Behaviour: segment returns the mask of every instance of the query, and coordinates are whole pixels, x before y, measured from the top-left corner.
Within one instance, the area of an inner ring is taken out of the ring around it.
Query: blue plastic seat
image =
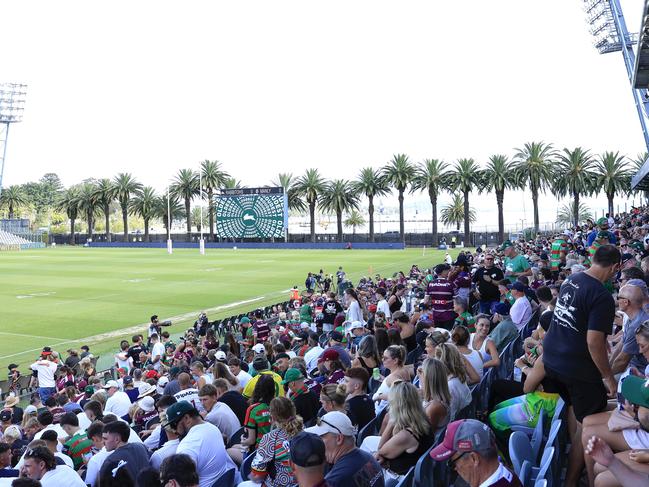
[[[240,443],[241,439],[242,436],[245,430],[245,427],[242,427],[232,434],[232,435],[228,440],[226,448],[230,448],[235,445]]]
[[[534,487],[547,487],[548,485],[548,483],[546,479],[537,479],[534,484]]]
[[[513,432],[509,440],[509,454],[515,474],[519,475],[524,461],[528,461],[532,466],[536,465],[536,460],[534,457],[532,446],[528,437],[523,432]]]
[[[517,475],[521,483],[524,487],[529,485],[531,475],[532,471],[532,465],[529,461],[525,460],[522,465],[520,473]]]
[[[552,467],[554,456],[555,451],[553,447],[546,447],[543,453],[539,468],[532,468],[532,480],[536,481],[537,480],[546,479],[548,487],[554,487],[553,481],[554,479]]]
[[[544,410],[541,410],[536,426],[534,428],[518,425],[513,425],[511,429],[515,432],[523,432],[530,440],[533,452],[534,463],[538,461],[540,452],[542,448],[545,434],[544,426],[546,418]]]
[[[235,474],[236,470],[235,468],[231,468],[223,474],[218,478],[217,478],[212,487],[234,487],[235,479]]]
[[[249,480],[249,475],[251,471],[252,467],[251,467],[253,459],[254,459],[256,452],[252,452],[244,459],[241,465],[240,469],[240,473],[243,481]]]
[[[401,481],[400,480],[396,486],[397,487],[412,487],[413,483],[414,473],[415,469],[416,468],[412,467],[410,469]]]

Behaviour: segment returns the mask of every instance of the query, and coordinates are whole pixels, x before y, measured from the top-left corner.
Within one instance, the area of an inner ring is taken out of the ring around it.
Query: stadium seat
[[[248,480],[251,469],[252,462],[257,452],[253,452],[247,456],[243,461],[240,468],[240,473],[243,481]]]
[[[212,487],[233,487],[235,480],[235,469],[231,468],[223,474],[218,478],[217,478]]]
[[[532,469],[532,476],[531,480],[537,481],[539,480],[546,479],[548,487],[554,487],[553,482],[553,478],[552,463],[554,456],[554,447],[546,447],[543,453],[543,456],[541,460],[540,467]]]
[[[356,444],[360,447],[364,439],[369,436],[377,436],[380,429],[380,422],[378,421],[379,417],[377,416],[369,422],[358,432],[356,440]]]
[[[0,399],[4,399],[5,395],[8,394],[9,390],[9,381],[7,380],[3,380],[1,381],[0,382]]]
[[[529,438],[532,447],[534,462],[538,461],[539,455],[542,447],[545,434],[544,433],[544,427],[546,419],[544,410],[541,410],[537,424],[535,428],[527,427],[528,426],[513,425],[511,429],[516,432],[522,432]]]
[[[21,376],[18,381],[19,393],[22,394],[25,392],[29,392],[30,390],[31,375],[25,375],[25,376]]]
[[[537,479],[534,484],[534,487],[547,487],[548,485],[548,484],[547,480],[543,479]]]
[[[529,485],[530,481],[531,474],[532,468],[532,464],[527,460],[523,462],[520,473],[516,474],[524,487]]]
[[[450,485],[450,472],[447,462],[438,462],[432,459],[429,452],[442,441],[446,432],[446,428],[444,428],[435,435],[435,440],[433,444],[419,459],[414,469],[413,487],[418,486],[445,486]]]
[[[368,393],[369,395],[373,395],[379,388],[381,384],[382,383],[378,380],[377,380],[372,377],[370,377],[370,379],[368,383]]]
[[[509,454],[515,474],[519,475],[524,461],[528,461],[532,465],[536,465],[534,454],[529,438],[524,433],[515,431],[511,435],[509,439]]]
[[[155,417],[150,419],[146,422],[145,426],[145,430],[153,429],[152,428],[153,426],[160,423],[160,417],[158,416]]]
[[[235,445],[241,442],[241,438],[245,430],[245,427],[242,427],[235,431],[229,439],[227,443],[227,444],[226,448],[230,448]]]
[[[396,487],[412,487],[413,485],[413,481],[415,468],[413,466],[407,473],[401,481],[399,481],[396,485]],[[386,482],[386,487],[388,487],[388,485]]]

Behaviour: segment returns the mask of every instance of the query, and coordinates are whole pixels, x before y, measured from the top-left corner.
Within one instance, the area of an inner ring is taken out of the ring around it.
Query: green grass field
[[[442,261],[444,252],[418,249],[373,251],[267,250],[234,250],[208,249],[203,257],[194,249],[175,250],[173,255],[168,255],[165,249],[103,249],[58,247],[41,250],[0,253],[0,369],[12,362],[27,365],[46,344],[60,351],[88,344],[96,355],[115,351],[121,337],[129,338],[134,331],[144,331],[150,315],[157,314],[163,319],[173,319],[172,333],[179,333],[194,321],[201,310],[207,310],[210,321],[288,299],[290,287],[297,284],[302,290],[307,272],[322,269],[328,273],[334,273],[340,264],[354,281],[370,272],[390,275],[399,270],[407,271],[414,262],[426,268]]]

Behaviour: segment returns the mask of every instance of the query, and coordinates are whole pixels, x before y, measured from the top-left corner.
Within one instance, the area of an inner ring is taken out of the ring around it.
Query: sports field
[[[201,310],[207,310],[210,321],[288,299],[290,287],[297,284],[302,290],[307,272],[317,272],[321,268],[327,273],[334,273],[340,265],[354,281],[370,272],[390,275],[399,270],[407,272],[412,264],[429,267],[442,261],[444,252],[418,249],[388,250],[226,250],[208,249],[202,257],[196,249],[181,249],[168,256],[165,249],[103,249],[59,247],[40,250],[0,253],[0,369],[11,363],[26,364],[36,357],[43,346],[50,345],[62,351],[88,343],[95,355],[115,351],[120,337],[129,338],[134,331],[143,332],[151,314],[158,314],[161,319],[172,319],[175,325],[167,329],[172,333],[179,333],[193,322]]]

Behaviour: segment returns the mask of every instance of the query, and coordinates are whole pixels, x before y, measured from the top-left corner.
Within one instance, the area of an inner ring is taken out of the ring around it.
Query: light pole
[[[167,189],[167,230],[168,234],[167,243],[167,252],[172,255],[173,252],[173,247],[171,237],[171,223],[170,200],[170,190],[168,184]]]
[[[199,199],[200,197],[199,214],[200,237],[199,244],[199,253],[204,256],[205,253],[205,244],[203,236],[203,201],[204,203],[202,184],[202,169],[203,168],[199,167]]]
[[[10,124],[22,121],[27,85],[16,83],[0,83],[0,146],[2,146],[0,153],[0,193],[1,193],[8,138]]]

